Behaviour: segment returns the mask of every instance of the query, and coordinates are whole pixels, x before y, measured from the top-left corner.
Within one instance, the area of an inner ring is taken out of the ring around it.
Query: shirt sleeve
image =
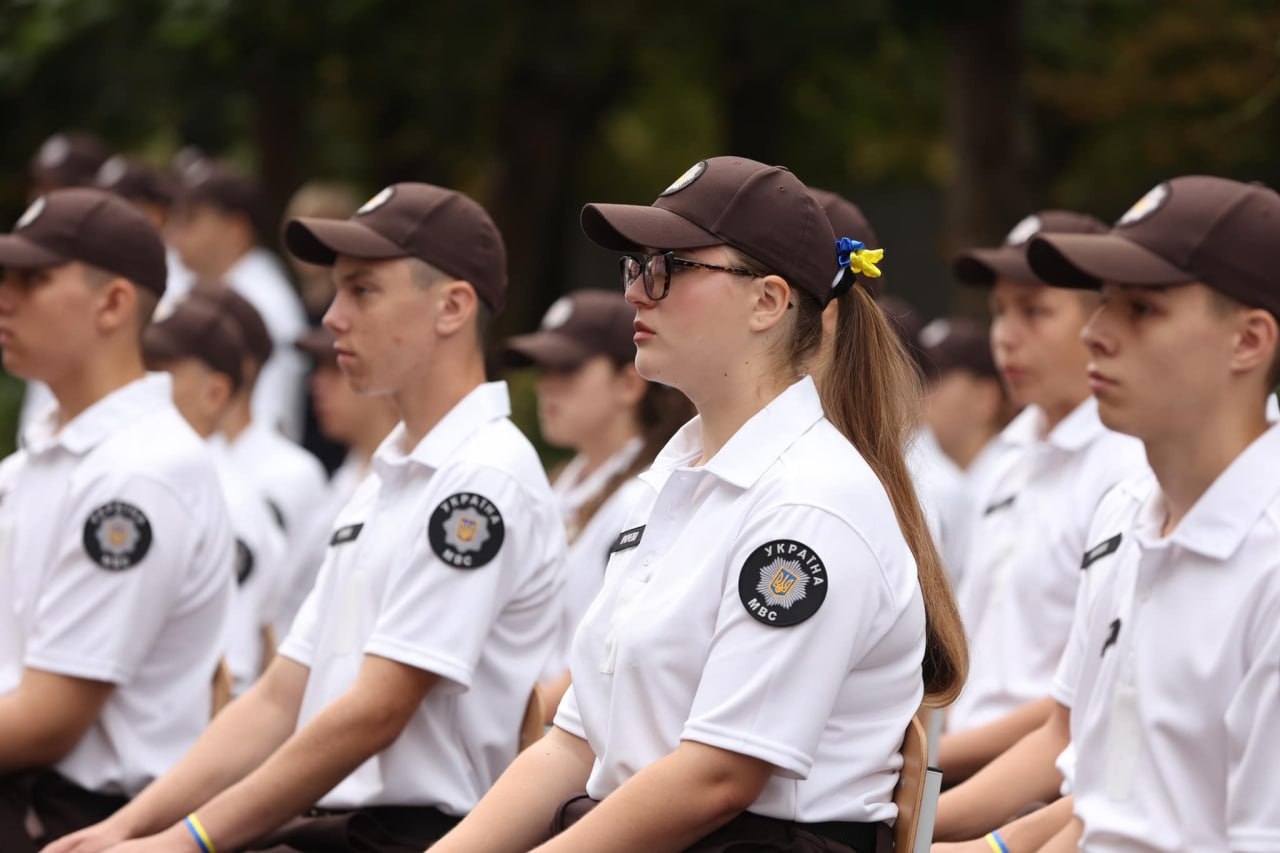
[[[40,593],[35,623],[25,655],[25,666],[64,675],[119,684],[130,681],[150,652],[180,592],[185,568],[198,558],[200,524],[190,514],[184,502],[165,486],[143,475],[102,478],[86,485],[81,494],[74,496],[64,522],[67,526],[53,552]],[[232,572],[232,549],[224,548],[228,578]]]
[[[811,769],[820,738],[850,671],[897,621],[906,605],[891,593],[881,562],[867,542],[845,521],[827,511],[807,506],[786,506],[766,512],[748,522],[730,559],[712,642],[682,738],[765,760],[790,777],[804,778]],[[921,666],[919,658],[907,665]]]
[[[433,497],[416,534],[405,559],[391,571],[375,627],[363,651],[434,673],[452,683],[440,685],[445,690],[468,689],[492,625],[519,578],[522,561],[541,559],[540,541],[524,491],[514,479],[495,468],[462,466],[437,473],[432,484]]]
[[[1276,796],[1274,751],[1280,740],[1280,589],[1272,589],[1268,606],[1257,611],[1253,622],[1250,660],[1240,687],[1228,707],[1225,717],[1229,748],[1227,787],[1227,829],[1231,850],[1253,853],[1280,850],[1280,796]]]
[[[584,740],[587,739],[573,686],[570,685],[559,705],[553,721],[554,725]]]

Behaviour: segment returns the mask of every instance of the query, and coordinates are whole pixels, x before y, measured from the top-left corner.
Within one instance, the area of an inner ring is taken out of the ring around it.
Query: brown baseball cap
[[[264,364],[271,356],[274,346],[268,330],[258,310],[247,300],[226,283],[201,281],[193,289],[189,298],[205,299],[210,301],[231,317],[238,327],[245,346],[246,353],[259,365]]]
[[[822,189],[810,188],[809,192],[816,199],[826,215],[837,238],[844,236],[863,243],[869,249],[881,249],[881,244],[877,235],[869,221],[858,206],[841,195]]]
[[[560,298],[548,308],[537,332],[509,338],[503,352],[503,363],[514,367],[532,365],[551,370],[573,370],[595,355],[607,355],[619,364],[632,362],[635,358],[634,327],[635,312],[621,293],[599,290],[582,290]]]
[[[604,248],[620,252],[637,251],[645,246],[670,251],[727,244],[753,257],[793,285],[814,295],[825,305],[830,299],[838,268],[834,234],[825,213],[801,181],[786,168],[766,165],[749,159],[725,156],[699,161],[676,180],[649,206],[610,204],[587,204],[581,212],[581,226],[589,239]]]
[[[1023,219],[1010,231],[1001,247],[990,249],[972,249],[957,256],[953,263],[954,274],[964,284],[975,286],[991,286],[998,278],[1024,284],[1048,284],[1033,271],[1027,260],[1027,246],[1032,237],[1041,233],[1068,234],[1101,234],[1107,230],[1107,225],[1090,215],[1061,210],[1044,210]]]
[[[176,189],[174,181],[158,168],[141,161],[115,155],[105,161],[98,170],[94,179],[94,186],[116,193],[124,198],[167,206],[171,205],[175,197]]]
[[[79,261],[115,274],[159,295],[165,292],[167,272],[164,244],[160,235],[144,215],[123,199],[103,190],[91,188],[70,188],[52,191],[36,199],[18,220],[11,235],[0,235],[0,266],[16,268],[52,267],[73,261]]]
[[[1028,254],[1035,273],[1061,287],[1098,289],[1103,282],[1150,287],[1200,282],[1249,306],[1263,308],[1280,317],[1280,290],[1275,277],[1280,265],[1280,195],[1267,186],[1208,176],[1182,176],[1157,185],[1129,209],[1108,233],[1096,235],[1046,235],[1033,240]]]
[[[953,370],[965,370],[979,377],[999,380],[999,375],[993,357],[988,331],[983,325],[972,319],[963,317],[947,317],[933,320],[920,331],[917,340],[934,373],[939,376]]]
[[[107,146],[95,135],[77,132],[60,132],[52,135],[40,146],[30,163],[31,175],[38,185],[46,187],[73,187],[93,185],[97,171],[110,154]]]
[[[187,358],[197,359],[212,371],[225,375],[230,379],[234,389],[240,389],[243,379],[242,367],[247,348],[234,319],[211,299],[194,297],[183,300],[165,320],[148,325],[143,335],[143,355],[149,365]]]
[[[336,336],[326,328],[322,326],[315,326],[310,329],[295,342],[295,348],[314,359],[318,363],[336,365],[337,361],[337,354],[334,346],[336,342]]]
[[[226,213],[243,215],[253,227],[259,239],[272,232],[275,226],[268,226],[261,190],[256,180],[235,170],[229,165],[215,160],[198,159],[180,173],[181,184],[177,200],[184,205],[208,205]]]
[[[383,189],[363,204],[350,219],[298,218],[287,223],[283,236],[287,250],[301,261],[331,267],[339,254],[370,260],[413,257],[433,265],[458,280],[467,281],[495,315],[504,306],[507,278],[505,249],[500,233],[487,212],[477,203],[460,192],[424,183],[397,183]]]

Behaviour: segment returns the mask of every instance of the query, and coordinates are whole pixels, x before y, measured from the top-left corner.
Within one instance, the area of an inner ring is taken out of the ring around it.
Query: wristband
[[[203,853],[216,853],[216,849],[211,839],[194,812],[184,820],[184,824],[195,840]]]
[[[993,852],[994,853],[1010,853],[1009,849],[1000,835],[997,831],[992,831],[984,837]]]

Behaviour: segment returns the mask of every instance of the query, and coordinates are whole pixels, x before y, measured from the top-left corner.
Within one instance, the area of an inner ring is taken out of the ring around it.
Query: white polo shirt
[[[1008,447],[994,476],[980,517],[970,535],[969,551],[957,597],[970,642],[970,671],[967,683],[948,713],[948,730],[960,731],[990,723],[1028,702],[1049,696],[1054,673],[1069,635],[1089,525],[1104,495],[1118,482],[1148,471],[1144,448],[1137,439],[1107,430],[1098,418],[1096,401],[1090,397],[1045,435],[1043,411],[1029,406],[1006,429],[1001,437]]]
[[[866,462],[827,419],[813,381],[806,377],[785,391],[745,424],[710,461],[692,468],[702,452],[698,418],[680,430],[642,478],[648,490],[616,542],[603,587],[575,636],[571,659],[573,685],[557,712],[556,725],[587,740],[597,757],[586,788],[592,798],[605,798],[643,768],[673,752],[686,739],[768,761],[777,769],[748,811],[765,816],[804,822],[889,820],[897,813],[892,802],[903,732],[921,702],[925,620],[915,561],[902,537],[887,495]]]
[[[115,684],[116,688],[88,732],[55,769],[85,789],[132,796],[181,758],[209,723],[212,677],[221,653],[233,586],[234,539],[207,449],[172,406],[169,376],[152,374],[113,392],[57,430],[54,409],[34,421],[24,436],[24,448],[0,464],[0,694],[16,690],[25,668]]]
[[[963,552],[959,550],[965,539],[961,525],[965,519],[965,510],[969,503],[969,490],[965,472],[942,450],[933,431],[926,426],[918,431],[908,446],[907,460],[918,496],[926,515],[926,519],[945,568],[954,581],[959,577]]]
[[[229,626],[226,659],[233,678],[233,695],[241,695],[258,679],[266,664],[263,627],[272,622],[272,607],[279,594],[287,543],[264,493],[228,455],[225,442],[211,443],[211,454],[228,511],[235,540],[235,569],[236,587]]]
[[[553,492],[560,502],[569,542],[565,558],[565,582],[559,647],[551,665],[551,672],[559,676],[568,666],[569,648],[578,625],[603,584],[605,568],[613,545],[645,487],[634,478],[622,484],[605,500],[581,529],[575,529],[575,515],[583,505],[597,497],[612,478],[633,463],[642,446],[641,439],[635,438],[584,478],[581,473],[586,461],[581,456],[573,458],[552,485]]]
[[[1092,531],[1086,575],[1101,570],[1080,609],[1070,647],[1055,682],[1055,698],[1072,707],[1071,728],[1076,754],[1074,778],[1075,810],[1085,824],[1082,848],[1091,851],[1280,851],[1280,800],[1275,763],[1280,747],[1280,427],[1272,426],[1225,470],[1167,537],[1161,531],[1168,512],[1153,476],[1115,490],[1102,507]]]
[[[295,532],[320,505],[325,497],[327,478],[324,467],[314,455],[266,424],[253,420],[232,442],[220,435],[215,437],[216,442],[224,444],[230,460],[254,482],[270,503],[279,523],[291,541]]]
[[[375,805],[427,805],[457,816],[469,812],[516,755],[520,724],[532,689],[553,651],[558,623],[564,537],[555,502],[535,450],[509,419],[507,385],[499,382],[481,385],[461,401],[411,451],[403,448],[404,424],[392,431],[374,456],[372,472],[337,519],[320,575],[280,652],[311,668],[298,723],[302,726],[353,685],[365,654],[388,658],[441,676],[394,744],[362,765],[318,802],[325,808],[354,808]]]
[[[307,331],[307,319],[301,300],[277,258],[265,249],[258,247],[247,252],[224,275],[225,281],[258,311],[274,343],[274,351],[260,373],[252,400],[253,418],[270,427],[278,429],[290,438],[301,440],[303,430],[305,381],[308,370],[308,360],[293,344]]]
[[[323,489],[321,502],[302,523],[291,539],[282,572],[282,581],[277,587],[272,619],[280,638],[286,637],[303,602],[314,586],[332,535],[336,518],[353,496],[357,488],[369,471],[369,457],[351,451]]]

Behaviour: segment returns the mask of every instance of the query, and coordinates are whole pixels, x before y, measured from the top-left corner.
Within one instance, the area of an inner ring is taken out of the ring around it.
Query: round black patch
[[[467,492],[462,492],[449,496],[434,510],[428,523],[428,539],[434,553],[442,560],[455,568],[464,569],[478,568],[490,562],[497,554],[502,546],[505,534],[504,521],[497,507],[484,496]]]
[[[152,542],[152,531],[146,515],[139,509],[131,504],[121,501],[111,501],[95,509],[85,521],[82,539],[86,552],[100,567],[114,572],[126,570],[138,564],[148,552]]]
[[[255,563],[253,552],[242,539],[236,538],[235,543],[235,568],[237,585],[242,585],[252,576]]]
[[[791,626],[804,621],[817,612],[825,599],[829,580],[822,560],[811,548],[796,540],[781,539],[768,542],[751,553],[743,564],[739,580],[740,599],[750,615],[763,624],[779,627]]]

